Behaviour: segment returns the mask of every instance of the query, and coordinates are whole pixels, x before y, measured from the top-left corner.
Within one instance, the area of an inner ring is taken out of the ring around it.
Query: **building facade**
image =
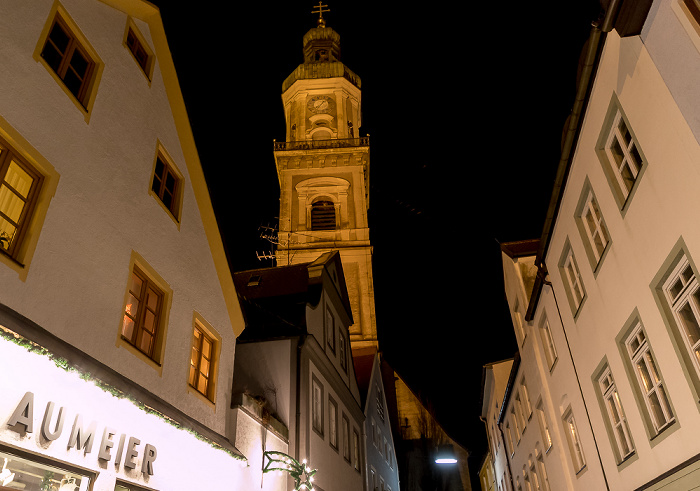
[[[559,446],[561,455],[543,453],[551,489],[692,489],[700,480],[700,450],[694,437],[700,421],[700,372],[697,353],[696,259],[700,243],[693,217],[698,204],[694,191],[700,150],[696,87],[691,81],[700,66],[700,11],[694,1],[658,0],[651,2],[622,2],[611,6],[592,31],[581,72],[579,94],[564,139],[562,159],[550,207],[536,252],[528,257],[534,277],[527,305],[517,304],[511,292],[508,299],[520,348],[521,368],[515,375],[510,402],[517,396],[519,377],[524,374],[531,397],[536,397],[531,383],[538,383],[552,439],[552,452]],[[522,484],[528,466],[517,448],[509,462]],[[504,258],[504,269],[515,269],[520,259]]]
[[[349,349],[348,334],[352,319],[348,295],[344,281],[342,263],[338,252],[328,252],[312,262],[235,273],[234,277],[244,310],[246,329],[238,340],[233,391],[235,400],[252,397],[259,401],[265,412],[282,424],[283,429],[274,433],[286,439],[287,453],[298,462],[306,461],[310,467],[318,471],[314,477],[313,488],[318,490],[359,491],[364,489],[365,450],[363,440],[364,417],[359,390]],[[241,435],[235,446],[245,448],[244,440],[260,443],[256,435]],[[259,448],[263,452],[280,449],[263,441]],[[251,417],[241,413],[240,417]]]
[[[366,441],[366,472],[367,490],[390,491],[399,489],[399,472],[391,426],[385,389],[383,383],[380,365],[380,354],[373,348],[360,349],[353,352],[353,360],[363,400],[363,406],[365,418],[364,434]]]
[[[236,337],[243,329],[243,321],[158,10],[149,3],[135,0],[4,1],[0,16],[0,186],[0,350],[0,480],[1,489],[72,490],[254,489],[260,478],[259,463],[249,466],[246,458],[231,442],[236,429],[229,427],[231,385]]]

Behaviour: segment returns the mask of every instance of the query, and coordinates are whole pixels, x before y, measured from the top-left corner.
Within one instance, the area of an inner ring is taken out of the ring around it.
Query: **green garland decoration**
[[[40,345],[29,340],[0,324],[0,338],[13,343],[23,348],[32,353],[46,357],[54,362],[57,367],[62,369],[67,372],[78,372],[80,378],[93,383],[102,390],[109,393],[114,397],[120,399],[126,399],[133,403],[137,408],[149,414],[156,416],[177,429],[188,432],[198,440],[208,443],[211,447],[224,452],[234,459],[247,462],[247,458],[234,453],[230,450],[220,445],[194,430],[184,426],[166,415],[147,405],[139,401],[132,396],[111,385],[104,382],[98,378],[87,372],[79,370],[74,367],[65,359],[55,355]]]
[[[263,473],[275,471],[287,472],[293,477],[295,484],[293,491],[300,491],[304,489],[313,490],[313,484],[314,476],[317,472],[317,469],[312,469],[307,466],[306,459],[301,463],[290,456],[284,453],[276,451],[265,451],[263,455],[263,463],[267,458],[267,462],[264,466]]]

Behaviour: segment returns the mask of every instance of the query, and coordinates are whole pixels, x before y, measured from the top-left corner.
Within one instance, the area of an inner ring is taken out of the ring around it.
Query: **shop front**
[[[189,425],[183,425],[161,411],[156,410],[119,388],[98,379],[91,373],[77,369],[61,357],[0,326],[0,491],[148,491],[252,489],[246,459],[233,448],[198,433]]]

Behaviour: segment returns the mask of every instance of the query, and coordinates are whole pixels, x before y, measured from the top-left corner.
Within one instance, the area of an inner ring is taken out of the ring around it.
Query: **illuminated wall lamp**
[[[456,464],[458,461],[454,452],[454,447],[450,444],[439,445],[435,457],[435,464]]]

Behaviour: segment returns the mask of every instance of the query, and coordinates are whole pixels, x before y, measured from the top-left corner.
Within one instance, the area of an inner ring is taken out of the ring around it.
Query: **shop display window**
[[[50,460],[45,458],[32,456],[20,456],[0,449],[0,491],[20,490],[29,491],[90,491],[95,476],[84,471],[68,470],[64,464],[54,463]]]

